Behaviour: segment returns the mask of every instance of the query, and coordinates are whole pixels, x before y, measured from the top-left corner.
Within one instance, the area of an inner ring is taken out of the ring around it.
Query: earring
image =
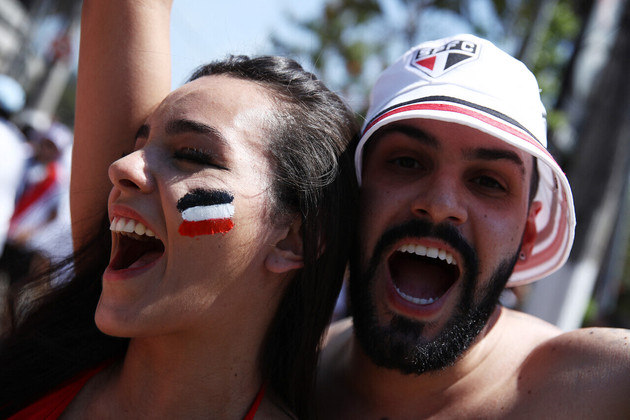
[[[519,259],[522,261],[526,260],[526,254],[524,252],[520,252],[519,255]]]

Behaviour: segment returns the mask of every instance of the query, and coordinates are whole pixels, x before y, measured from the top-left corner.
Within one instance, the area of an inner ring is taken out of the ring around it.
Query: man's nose
[[[456,176],[442,173],[437,173],[426,179],[422,180],[421,184],[418,189],[412,205],[412,211],[415,215],[423,217],[429,217],[434,224],[438,224],[444,222],[448,222],[457,225],[463,224],[467,221],[468,211],[465,195],[465,187],[462,183]]]

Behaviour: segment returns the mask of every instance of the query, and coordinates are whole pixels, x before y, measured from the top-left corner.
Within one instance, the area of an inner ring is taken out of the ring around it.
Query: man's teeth
[[[155,233],[150,229],[146,227],[143,223],[135,220],[122,217],[114,217],[110,224],[110,230],[114,232],[127,233],[134,233],[140,236],[144,235],[150,237],[156,237]]]
[[[430,304],[434,302],[438,299],[438,297],[434,298],[419,298],[408,295],[401,291],[398,287],[394,286],[399,295],[405,299],[406,300],[419,305],[426,305]]]
[[[405,252],[427,257],[432,258],[438,258],[445,261],[449,264],[456,265],[456,261],[453,255],[446,251],[435,247],[428,247],[421,245],[408,244],[402,246],[397,250],[400,252]]]

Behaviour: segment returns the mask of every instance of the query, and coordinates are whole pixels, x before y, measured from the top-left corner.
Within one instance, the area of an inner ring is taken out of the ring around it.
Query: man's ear
[[[536,242],[537,234],[536,217],[542,208],[542,203],[539,201],[533,201],[530,206],[528,215],[524,231],[518,263],[526,261],[532,254],[533,248]]]
[[[267,255],[265,262],[265,267],[271,272],[279,274],[285,273],[291,270],[298,269],[303,267],[303,248],[301,226],[301,222],[300,218],[296,218],[293,222],[282,231],[280,238]]]

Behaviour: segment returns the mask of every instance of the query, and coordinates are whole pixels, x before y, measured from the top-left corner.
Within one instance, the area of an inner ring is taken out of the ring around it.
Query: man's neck
[[[454,413],[461,402],[469,400],[480,386],[485,386],[499,375],[497,360],[501,351],[501,336],[495,327],[501,323],[502,309],[497,307],[486,326],[468,351],[461,356],[455,364],[439,371],[429,372],[418,375],[404,374],[397,370],[379,367],[365,354],[352,331],[350,322],[338,331],[333,331],[323,352],[319,384],[318,382],[320,407],[338,411],[331,416],[326,413],[322,418],[340,418],[345,415],[360,418],[360,413],[369,413],[370,417],[381,418],[428,417],[447,409]]]

